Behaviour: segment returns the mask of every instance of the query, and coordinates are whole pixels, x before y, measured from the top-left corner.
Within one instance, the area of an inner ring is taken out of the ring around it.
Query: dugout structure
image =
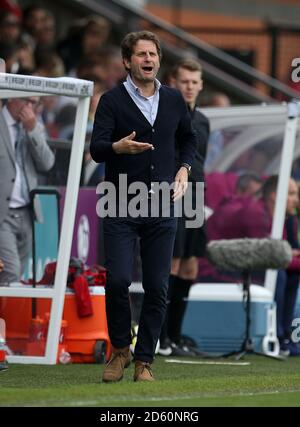
[[[74,128],[70,161],[67,182],[64,207],[58,253],[57,266],[53,288],[34,288],[28,285],[22,286],[17,283],[0,287],[0,297],[45,298],[52,301],[45,353],[45,356],[35,356],[15,355],[7,356],[7,362],[29,364],[45,364],[49,365],[56,364],[58,346],[67,279],[76,210],[85,140],[90,98],[93,93],[93,82],[66,77],[58,78],[48,78],[0,73],[0,99],[13,98],[18,98],[32,96],[39,96],[56,95],[72,97],[78,99]]]
[[[274,105],[264,105],[237,107],[217,108],[205,108],[201,111],[209,118],[211,126],[211,131],[242,126],[244,127],[243,132],[233,137],[233,141],[230,147],[222,151],[220,159],[216,159],[215,163],[208,172],[216,171],[223,172],[230,170],[230,166],[236,158],[248,148],[255,145],[261,139],[271,139],[280,133],[283,134],[282,148],[277,156],[265,170],[266,175],[274,173],[278,173],[279,177],[274,215],[272,225],[271,237],[275,239],[282,239],[284,225],[288,191],[289,180],[291,176],[292,166],[294,157],[300,152],[300,124],[299,120],[300,110],[300,102],[295,100],[289,103],[285,103]],[[274,299],[277,275],[277,270],[268,270],[266,274],[264,286],[269,290]]]

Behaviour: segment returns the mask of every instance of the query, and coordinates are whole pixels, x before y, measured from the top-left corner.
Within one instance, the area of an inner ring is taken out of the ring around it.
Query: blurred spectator
[[[217,93],[213,93],[207,105],[207,106],[212,107],[227,107],[231,105],[231,102],[229,97],[225,94],[220,92],[215,92]]]
[[[57,96],[43,96],[41,99],[41,103],[43,107],[42,110],[41,117],[47,131],[48,136],[51,138],[57,138],[58,136],[58,132],[57,128],[55,124],[57,108],[59,97]]]
[[[95,54],[90,56],[87,58],[83,58],[78,64],[75,70],[75,77],[84,79],[84,76],[90,76],[94,82],[94,80],[102,80],[104,83],[108,79],[107,60],[107,55]]]
[[[52,50],[41,50],[36,52],[35,57],[36,67],[34,75],[45,77],[60,77],[65,75],[65,70],[64,65],[62,60],[56,52]]]
[[[97,95],[98,89],[101,85],[101,92],[107,90],[106,82],[108,79],[108,73],[106,65],[107,63],[107,58],[106,54],[102,55],[96,54],[91,56],[91,57],[81,61],[76,68],[74,77],[86,80],[90,80],[94,82],[95,85],[94,90],[94,94]],[[57,107],[57,111],[59,114],[60,109],[69,104],[77,105],[77,99],[68,97],[61,96],[58,103]],[[93,103],[93,100],[90,101]],[[103,58],[103,60],[100,59]]]
[[[208,144],[208,149],[206,158],[205,163],[205,169],[210,172],[212,171],[215,163],[220,157],[225,144],[225,138],[223,132],[219,130],[215,130],[209,134],[210,136]],[[223,93],[214,93],[211,97],[209,101],[206,106],[209,107],[227,107],[231,105],[231,102],[228,96]]]
[[[103,47],[107,47],[107,44],[110,33],[110,23],[105,18],[92,15],[92,16],[82,19],[74,23],[69,32],[67,38],[60,43],[58,49],[60,55],[63,59],[68,73],[74,74],[74,70],[80,61],[88,56],[97,54]]]
[[[0,41],[6,43],[16,43],[20,41],[21,29],[21,19],[17,16],[14,14],[10,12],[2,12],[0,16]]]
[[[45,11],[45,14],[43,20],[43,26],[37,29],[36,30],[35,36],[34,36],[36,44],[36,48],[37,50],[42,49],[53,49],[55,48],[56,38],[56,24],[54,16],[49,11]]]
[[[35,69],[35,65],[34,52],[32,46],[28,43],[24,41],[22,41],[22,42],[18,44],[17,51],[18,60],[19,66],[19,73],[22,74],[33,74],[33,73]]]
[[[93,123],[98,103],[102,95],[106,90],[106,88],[102,80],[98,79],[93,79],[93,76],[86,75],[86,76],[81,77],[85,80],[90,80],[94,82],[94,87],[93,94],[90,101],[90,105],[89,112],[88,121],[89,123]]]
[[[254,237],[251,235],[259,231],[252,229],[252,219],[254,223],[254,229],[257,220],[251,217],[252,208],[256,209],[257,203],[255,197],[258,196],[262,186],[262,180],[255,173],[246,173],[239,177],[236,184],[235,194],[222,200],[213,214],[207,222],[207,230],[209,240],[234,238],[243,237]],[[246,212],[247,209],[249,213],[244,216],[241,212]]]
[[[82,56],[88,56],[92,54],[96,51],[105,46],[108,40],[110,33],[110,25],[108,21],[104,18],[99,16],[91,16],[87,18],[87,22],[84,28],[81,44]]]
[[[262,185],[262,180],[256,173],[248,172],[250,173],[245,173],[239,176],[239,177],[236,184],[236,195],[241,197],[248,196],[259,196]]]
[[[35,49],[37,43],[36,40],[37,35],[43,28],[47,15],[47,10],[40,6],[36,5],[31,5],[24,10],[23,15],[23,22],[24,36],[23,34],[24,39],[31,43]]]
[[[88,149],[84,156],[84,170],[82,184],[86,186],[98,186],[99,182],[103,181],[105,172],[105,163],[96,163],[92,158]],[[102,95],[105,91],[105,86],[101,80],[94,80],[94,88],[93,95],[91,99],[88,119],[86,140],[89,144],[90,141],[93,127],[94,118],[99,101]],[[83,76],[84,79],[88,80],[92,80],[92,76]]]
[[[4,267],[3,261],[0,259],[0,272],[2,272]]]
[[[107,67],[106,65],[107,72],[108,78],[107,76],[106,85],[107,89],[110,89],[126,80],[126,73],[121,55],[120,49],[112,48],[107,52]]]
[[[56,117],[55,122],[57,137],[63,139],[71,140],[73,135],[75,117],[76,113],[76,105],[70,103],[65,105],[60,109],[60,110]]]
[[[80,57],[81,55],[80,50],[80,46],[83,29],[84,24],[82,19],[73,21],[69,29],[67,37],[61,41],[58,45],[58,52],[64,63],[66,71],[68,75],[72,69],[80,62]]]
[[[17,73],[19,69],[18,54],[18,49],[16,44],[0,42],[0,58],[2,58],[5,62],[6,72],[9,73]]]
[[[22,9],[19,7],[18,2],[17,0],[0,0],[0,11],[5,12],[10,12],[14,14],[16,16],[20,18],[22,17]]]

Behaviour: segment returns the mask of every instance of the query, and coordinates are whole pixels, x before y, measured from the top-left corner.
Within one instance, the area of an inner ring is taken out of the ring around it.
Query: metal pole
[[[56,362],[58,345],[64,302],[68,271],[76,212],[78,194],[85,140],[90,98],[83,98],[79,100],[76,115],[70,163],[66,190],[64,210],[63,214],[57,266],[54,284],[54,294],[52,303],[46,349],[46,363],[51,364],[55,364]]]
[[[282,239],[286,212],[286,208],[288,192],[289,181],[291,174],[294,150],[297,131],[298,119],[300,112],[300,102],[290,102],[287,109],[288,115],[285,130],[285,134],[283,144],[277,191],[274,214],[272,225],[271,237],[275,239]],[[277,270],[268,270],[266,274],[265,283],[265,287],[270,290],[274,298],[277,276]]]

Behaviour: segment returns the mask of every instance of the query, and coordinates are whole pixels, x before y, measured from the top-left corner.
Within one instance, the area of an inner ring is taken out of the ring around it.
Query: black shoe
[[[172,353],[172,348],[171,348],[169,340],[164,341],[166,342],[160,344],[160,346],[158,350],[158,354],[162,356],[167,357],[171,355]]]
[[[1,361],[0,366],[0,371],[4,371],[8,370],[8,363],[6,362],[2,363]]]
[[[279,352],[280,356],[288,357],[290,354],[289,344],[289,340],[287,339],[282,339],[284,340],[279,340],[280,342],[280,350]]]
[[[168,339],[163,343],[161,344],[159,349],[158,352],[159,355],[167,357],[169,356],[182,357],[186,357],[186,356],[190,357],[195,356],[195,352],[192,352],[187,346],[183,346],[180,344],[178,345]]]

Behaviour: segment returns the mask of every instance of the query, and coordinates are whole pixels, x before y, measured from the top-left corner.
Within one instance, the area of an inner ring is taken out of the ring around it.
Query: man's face
[[[203,82],[201,77],[201,73],[198,71],[190,71],[183,68],[178,69],[177,77],[172,80],[172,85],[178,89],[182,93],[183,97],[188,104],[195,105],[197,97],[199,93],[203,87]]]
[[[2,28],[0,29],[1,33],[1,37],[4,41],[15,42],[18,38],[20,34],[21,28],[20,19],[13,15],[14,14],[9,14],[4,20],[2,23]]]
[[[126,68],[130,69],[131,76],[134,82],[139,83],[144,83],[153,82],[156,76],[160,66],[160,62],[159,57],[156,46],[152,41],[144,40],[139,40],[135,46],[134,51],[129,62],[124,57],[124,63]]]
[[[39,105],[39,98],[37,97],[29,97],[27,98],[11,98],[8,103],[7,107],[10,113],[15,120],[18,121],[20,120],[20,112],[25,108],[29,108],[33,110],[37,114],[40,103]]]
[[[286,210],[287,215],[291,215],[295,213],[295,210],[299,202],[298,193],[298,188],[296,182],[292,179],[290,179],[289,183],[288,194]]]

